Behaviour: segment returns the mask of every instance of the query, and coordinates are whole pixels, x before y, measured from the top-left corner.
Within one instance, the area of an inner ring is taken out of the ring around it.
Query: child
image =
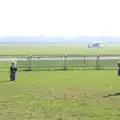
[[[12,64],[10,68],[10,79],[11,81],[15,81],[16,77],[17,66],[16,68],[15,63],[16,62],[12,61]]]
[[[120,62],[118,62],[118,76],[120,76]]]

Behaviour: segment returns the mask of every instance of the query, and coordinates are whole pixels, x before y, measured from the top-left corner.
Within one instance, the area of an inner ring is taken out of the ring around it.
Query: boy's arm
[[[16,66],[15,71],[17,71],[17,67]]]

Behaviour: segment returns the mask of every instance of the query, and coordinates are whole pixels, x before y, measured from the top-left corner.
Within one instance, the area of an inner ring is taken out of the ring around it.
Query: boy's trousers
[[[10,75],[10,80],[13,81],[16,79],[16,73],[15,72],[11,72]]]
[[[118,69],[118,76],[120,76],[120,69]]]

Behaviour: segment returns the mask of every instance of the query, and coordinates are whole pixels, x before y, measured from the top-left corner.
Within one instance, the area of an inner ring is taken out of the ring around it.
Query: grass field
[[[116,71],[94,71],[60,71],[52,72],[54,71],[44,72],[21,72],[17,73],[17,82],[7,82],[9,74],[10,73],[6,72],[0,73],[0,120],[109,120],[120,120],[120,105],[119,103],[120,99],[119,95],[120,89],[119,90],[120,82],[120,78],[116,75]],[[117,96],[103,97],[109,94],[114,94],[117,93]]]
[[[0,58],[5,57],[1,55],[13,55],[13,58],[15,54],[19,55],[27,55],[27,56],[32,54],[33,55],[38,54],[36,55],[49,54],[54,54],[61,55],[64,60],[64,54],[80,54],[87,55],[94,54],[92,55],[101,54],[119,54],[120,46],[120,44],[108,44],[104,46],[99,49],[94,48],[88,49],[87,44],[27,44],[19,44],[21,45],[16,44],[12,45],[8,44],[9,45],[0,45],[0,54],[1,54]],[[31,67],[32,65],[32,69],[35,68],[43,69],[44,68],[51,68],[56,69],[58,68],[63,70],[65,62],[60,58],[60,60],[53,61],[47,60],[46,61],[36,60],[30,62],[28,61],[17,61],[17,66],[20,68],[29,69],[29,63]],[[90,60],[86,61],[82,60],[68,60],[67,58],[67,63],[68,69],[74,69],[74,68],[78,69],[83,68],[90,69],[90,68],[94,69],[96,65],[96,60]],[[114,59],[116,60],[100,60],[100,67],[106,69],[107,69],[111,68],[116,69],[116,64],[118,61],[118,59]],[[9,65],[11,61],[0,61],[0,67],[9,67]],[[10,56],[6,57],[9,58]]]
[[[24,44],[16,45],[17,44],[13,45],[2,45],[1,43],[0,48],[0,54],[13,54],[11,55],[16,54],[120,54],[119,52],[120,50],[120,44],[108,44],[103,47],[100,48],[102,49],[91,48],[93,49],[88,49],[88,48],[87,44],[81,44],[83,45],[79,44],[27,44],[29,45]]]
[[[77,71],[73,70],[63,71],[43,71],[17,72],[17,78],[16,82],[9,82],[9,70],[5,68],[5,72],[0,72],[0,120],[120,120],[120,103],[119,105],[120,98],[120,79],[117,75],[117,70],[97,70],[99,71],[91,70],[83,70]],[[119,54],[120,45],[107,46],[100,49],[88,49],[87,46],[75,45],[62,45],[64,46],[58,45],[18,45],[0,45],[0,54],[13,54],[11,55],[18,54],[99,54]],[[2,69],[1,67],[0,71],[4,71]]]

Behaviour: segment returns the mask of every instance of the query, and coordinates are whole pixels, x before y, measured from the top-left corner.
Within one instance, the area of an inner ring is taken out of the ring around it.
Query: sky
[[[9,36],[38,36],[42,35],[49,36],[66,36],[67,38],[77,36],[120,36],[120,13],[119,15],[120,9],[120,0],[0,0],[0,37]]]

